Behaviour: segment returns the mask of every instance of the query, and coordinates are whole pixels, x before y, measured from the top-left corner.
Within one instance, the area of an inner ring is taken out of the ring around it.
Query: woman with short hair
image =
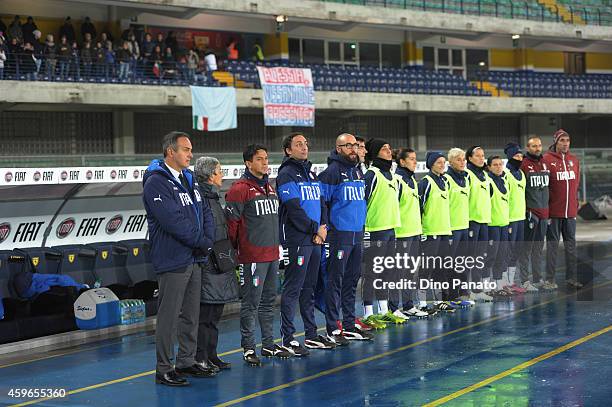
[[[213,215],[215,227],[215,236],[213,250],[206,263],[202,263],[202,279],[201,298],[196,360],[202,367],[217,370],[229,369],[232,365],[221,360],[217,354],[218,332],[218,324],[223,312],[224,304],[238,300],[238,283],[234,268],[228,271],[222,266],[220,261],[215,260],[216,248],[228,239],[226,221],[223,208],[219,200],[219,193],[223,180],[221,165],[215,157],[200,157],[195,164],[195,174],[198,181],[202,198],[210,207]],[[233,252],[229,252],[232,257]]]

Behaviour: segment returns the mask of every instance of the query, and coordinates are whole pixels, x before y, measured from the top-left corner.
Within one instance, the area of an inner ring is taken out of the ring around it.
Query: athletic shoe
[[[333,349],[336,347],[336,343],[327,339],[325,336],[319,335],[313,339],[306,339],[304,342],[304,346],[311,349]]]
[[[402,317],[399,317],[395,315],[390,311],[387,312],[387,313],[383,315],[379,315],[379,318],[383,321],[387,323],[401,324],[405,322],[407,320]]]
[[[438,314],[439,311],[434,307],[426,306],[420,308],[420,311],[427,313],[429,317],[432,317]]]
[[[303,357],[307,356],[311,353],[301,345],[298,341],[294,340],[295,341],[291,341],[289,345],[282,345],[281,348],[292,354],[294,356],[299,357]]]
[[[526,292],[533,293],[537,292],[540,290],[528,280],[522,284],[522,288],[526,290]]]
[[[253,366],[261,366],[261,361],[254,350],[250,349],[246,349],[243,354],[243,358],[248,365]]]
[[[540,290],[547,290],[546,286],[548,286],[548,282],[544,281],[539,281],[538,283],[534,283],[533,285]]]
[[[407,310],[402,311],[406,316],[420,318],[426,318],[430,315],[426,312],[422,311],[417,308],[413,306],[413,307]]]
[[[456,308],[469,308],[473,305],[471,301],[466,301],[460,299],[456,300],[450,301],[450,305]]]
[[[453,313],[456,311],[455,308],[448,303],[446,302],[438,302],[438,303],[434,305],[435,309],[442,312],[446,312]]]
[[[282,359],[287,359],[292,357],[292,353],[278,345],[274,344],[271,348],[264,348],[262,347],[261,351],[261,355],[265,357],[276,357]]]
[[[343,333],[343,337],[349,340],[373,340],[374,336],[374,335],[366,331],[360,331],[356,329],[354,330],[344,330]]]
[[[476,293],[471,293],[471,295],[470,299],[479,302],[489,302],[493,301],[493,297],[490,296],[483,292],[480,292]]]
[[[369,331],[373,329],[373,327],[364,322],[361,318],[356,318],[355,321],[355,327],[361,330],[362,331]]]
[[[370,326],[374,329],[384,329],[387,327],[387,323],[385,322],[376,315],[370,315],[370,316],[366,318],[363,322]]]
[[[582,288],[584,285],[578,281],[574,279],[568,279],[570,280],[566,280],[566,283],[569,287],[574,288]]]
[[[510,287],[512,291],[516,293],[521,294],[525,293],[529,291],[524,285],[525,284],[521,285],[514,284]]]
[[[408,320],[409,320],[409,316],[406,315],[399,309],[396,310],[392,313],[397,317],[404,319],[405,321]]]
[[[329,333],[326,337],[327,340],[332,342],[337,346],[347,346],[349,343],[348,339],[341,335],[329,335]]]
[[[545,281],[542,286],[543,289],[549,291],[558,289],[558,287],[556,283]]]
[[[476,301],[472,300],[470,297],[470,295],[464,295],[459,297],[459,300],[468,302],[469,304],[470,302],[470,306],[472,306],[476,305]]]
[[[501,289],[506,292],[511,296],[516,295],[514,294],[519,294],[519,293],[513,290],[511,286],[505,286]]]
[[[507,292],[508,291],[502,290],[494,290],[496,291],[489,292],[488,295],[493,297],[495,299],[499,299],[497,300],[503,299],[507,299],[511,298],[512,295]]]

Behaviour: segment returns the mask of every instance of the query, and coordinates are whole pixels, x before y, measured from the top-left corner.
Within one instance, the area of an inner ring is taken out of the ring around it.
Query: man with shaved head
[[[523,288],[530,292],[538,292],[541,287],[540,281],[543,269],[543,260],[542,256],[544,241],[546,234],[549,215],[549,169],[543,159],[542,152],[542,143],[539,137],[533,137],[528,140],[526,154],[521,163],[520,168],[526,176],[525,196],[526,202],[526,216],[524,228],[524,245],[523,256],[519,257],[520,279]],[[529,278],[529,267],[532,271],[532,279]]]
[[[321,187],[328,209],[328,225],[329,259],[327,264],[326,299],[326,319],[327,337],[339,346],[347,345],[349,340],[365,340],[372,339],[372,335],[355,327],[355,297],[357,285],[361,272],[363,228],[365,223],[366,211],[364,176],[359,168],[358,143],[352,134],[342,133],[336,139],[335,149],[331,151],[328,161],[328,167],[319,176]],[[340,319],[340,311],[342,311],[342,326],[338,328],[337,323]]]

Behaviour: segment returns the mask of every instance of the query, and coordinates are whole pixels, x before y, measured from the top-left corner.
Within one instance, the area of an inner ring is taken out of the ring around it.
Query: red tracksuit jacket
[[[265,187],[260,186],[257,182],[243,175],[243,177],[234,182],[226,194],[226,214],[228,229],[228,236],[237,252],[238,261],[243,264],[248,263],[257,263],[270,262],[279,259],[279,219],[278,215],[279,201],[276,193],[270,184],[266,182]]]
[[[575,218],[577,214],[578,204],[578,191],[580,179],[580,172],[579,161],[576,156],[570,153],[565,154],[549,151],[544,154],[544,160],[550,172],[549,197],[549,216],[552,218]]]

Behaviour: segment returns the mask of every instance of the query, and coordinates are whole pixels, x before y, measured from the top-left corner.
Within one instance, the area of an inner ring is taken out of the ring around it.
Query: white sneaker
[[[413,306],[413,307],[408,310],[403,312],[405,315],[418,318],[424,318],[428,317],[429,314],[426,312],[422,311],[417,308]]]
[[[550,288],[550,289],[555,290],[559,289],[558,288],[558,285],[554,282],[550,282],[548,283]]]
[[[393,315],[404,320],[408,320],[410,318],[404,314],[403,314],[401,310],[398,309],[393,312]]]
[[[523,288],[527,290],[527,292],[537,292],[540,290],[535,286],[528,280],[527,279],[522,285]]]
[[[476,301],[471,298],[471,295],[463,295],[458,298],[459,300],[464,301],[470,303],[471,306],[474,306],[476,303]]]

